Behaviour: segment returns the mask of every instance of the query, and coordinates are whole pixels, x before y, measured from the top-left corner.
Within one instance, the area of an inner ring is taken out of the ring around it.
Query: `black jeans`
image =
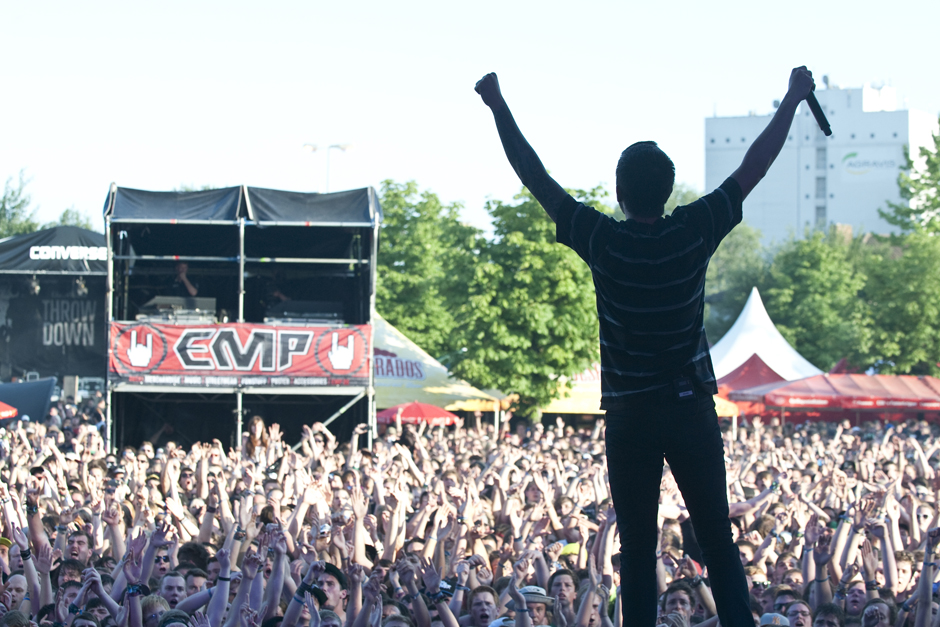
[[[657,613],[656,564],[657,536],[657,514],[664,459],[668,462],[686,504],[704,559],[722,627],[753,627],[747,584],[737,548],[733,543],[726,489],[724,454],[719,424],[711,394],[697,390],[695,399],[680,401],[671,388],[669,392],[647,394],[632,400],[628,408],[607,411],[606,448],[610,483],[621,543],[621,595],[624,627],[654,627]]]

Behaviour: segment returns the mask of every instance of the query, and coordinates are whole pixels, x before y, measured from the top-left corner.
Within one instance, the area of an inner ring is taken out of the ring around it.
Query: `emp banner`
[[[114,322],[110,325],[109,344],[109,379],[116,383],[201,388],[224,387],[271,387],[364,386],[368,384],[369,325],[334,327],[274,327],[256,324],[186,325]]]

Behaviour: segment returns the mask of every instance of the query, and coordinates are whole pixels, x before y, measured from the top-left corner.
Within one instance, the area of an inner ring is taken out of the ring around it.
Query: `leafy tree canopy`
[[[556,244],[554,224],[528,190],[523,189],[511,202],[491,201],[486,204],[495,229],[494,240],[486,242],[481,251],[480,260],[467,287],[468,301],[458,314],[456,329],[463,343],[453,366],[455,374],[481,387],[498,389],[519,394],[519,413],[532,416],[537,409],[558,396],[558,377],[575,375],[598,360],[598,329],[592,278],[587,265],[569,248]],[[574,197],[609,214],[615,211],[602,202],[607,194],[598,186],[591,190],[568,190]]]
[[[482,237],[478,230],[459,222],[460,204],[444,205],[433,192],[419,190],[416,182],[397,183],[386,179],[381,185],[380,198],[383,211],[383,220],[379,248],[378,269],[377,309],[388,321],[432,355],[440,356],[458,349],[454,336],[454,314],[466,301],[466,287],[473,274]]]
[[[889,211],[879,210],[881,217],[889,223],[899,227],[905,232],[922,229],[930,233],[940,234],[940,133],[932,135],[933,148],[921,147],[918,154],[923,163],[919,168],[908,152],[905,147],[905,164],[898,178],[898,183],[901,197],[907,202],[899,203],[887,203]]]
[[[33,232],[39,229],[40,225],[36,218],[35,210],[31,209],[31,198],[25,190],[28,182],[23,171],[21,171],[16,181],[11,177],[6,180],[2,197],[0,197],[0,238],[8,237]]]

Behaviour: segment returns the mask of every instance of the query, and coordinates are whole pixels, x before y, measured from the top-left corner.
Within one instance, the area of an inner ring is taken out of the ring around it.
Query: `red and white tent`
[[[774,325],[767,313],[756,287],[752,291],[739,317],[731,328],[710,350],[714,369],[719,386],[734,389],[783,380],[792,381],[822,374],[820,370],[804,358],[787,342]]]
[[[799,411],[834,410],[871,411],[888,413],[907,412],[940,412],[940,379],[928,376],[892,375],[822,374],[797,381],[783,381],[730,392],[729,396],[732,400],[762,403],[769,407],[777,407]]]

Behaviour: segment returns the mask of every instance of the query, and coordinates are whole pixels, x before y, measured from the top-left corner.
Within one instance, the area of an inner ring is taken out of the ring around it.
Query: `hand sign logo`
[[[337,332],[332,332],[332,348],[328,353],[329,360],[334,370],[350,370],[353,361],[355,344],[353,335],[348,335],[346,339],[346,346],[339,345],[339,338]]]
[[[330,329],[317,336],[315,354],[318,365],[329,375],[340,377],[355,376],[368,367],[368,340],[361,330],[355,327],[348,327],[336,329]]]
[[[137,337],[137,331],[132,331],[131,334],[130,346],[127,350],[127,356],[132,366],[139,368],[144,368],[148,366],[152,358],[153,350],[153,335],[149,333],[146,336],[146,344],[138,344]]]
[[[122,326],[112,338],[111,352],[112,356],[112,368],[117,372],[140,374],[149,373],[159,368],[165,360],[167,353],[167,341],[165,335],[154,325],[137,323],[133,325]]]

